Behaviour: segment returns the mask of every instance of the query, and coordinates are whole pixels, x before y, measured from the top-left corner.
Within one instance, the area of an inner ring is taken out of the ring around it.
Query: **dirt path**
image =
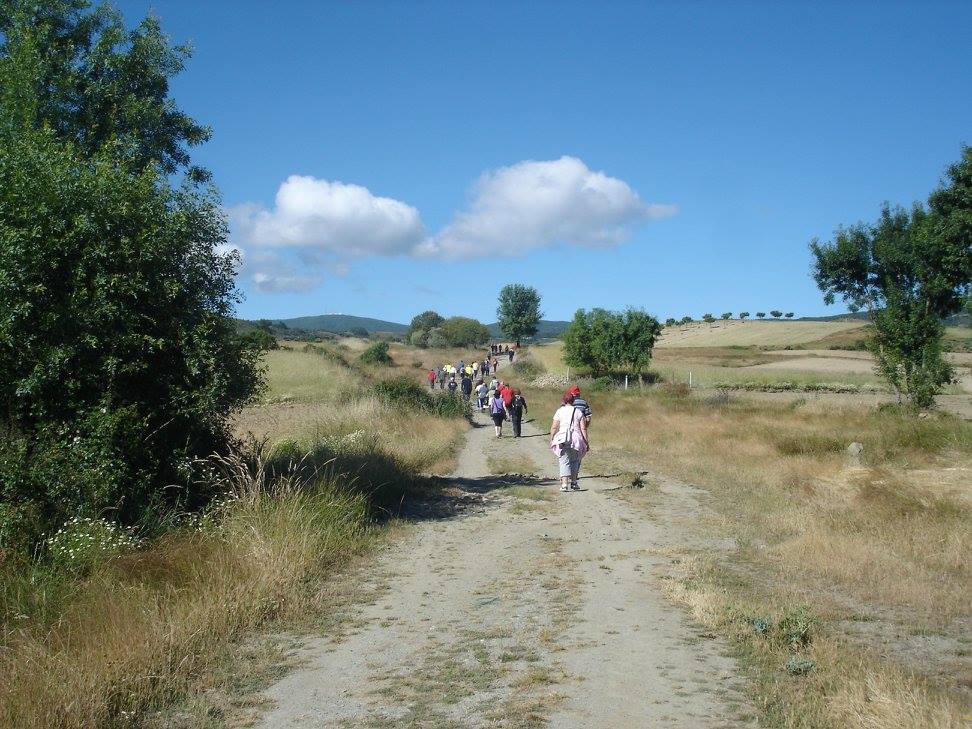
[[[700,509],[692,488],[665,481],[652,518],[612,494],[617,485],[595,477],[583,478],[583,491],[563,495],[556,490],[554,460],[546,448],[546,437],[528,422],[522,439],[495,439],[484,415],[477,415],[458,465],[455,481],[466,492],[481,494],[482,508],[457,518],[416,524],[410,537],[392,546],[362,578],[383,586],[372,603],[359,607],[355,630],[343,636],[307,639],[303,665],[266,692],[274,707],[263,717],[263,727],[537,727],[736,727],[752,725],[737,669],[717,639],[705,634],[665,599],[662,576],[686,537],[672,524]],[[530,486],[510,487],[490,473],[489,465],[506,462],[531,463],[541,477]]]

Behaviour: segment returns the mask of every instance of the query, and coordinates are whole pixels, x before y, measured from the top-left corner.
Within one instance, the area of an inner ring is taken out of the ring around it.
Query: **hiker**
[[[430,390],[434,390],[437,377],[436,369],[430,369],[427,375],[428,385],[429,383]]]
[[[500,394],[504,402],[505,407],[508,409],[512,401],[513,395],[513,391],[507,382],[500,381],[498,392]]]
[[[492,393],[498,389],[500,383],[494,375],[489,384],[489,389]]]
[[[572,396],[574,406],[579,408],[583,411],[586,424],[589,426],[592,419],[592,411],[587,401],[581,396],[581,392],[579,387],[575,385],[569,388],[566,393]]]
[[[488,358],[483,361],[481,368],[483,376],[486,377],[490,375],[490,364]]]
[[[517,387],[512,390],[512,398],[508,409],[510,416],[514,438],[521,438],[521,428],[523,415],[528,413],[528,408],[527,403],[521,392]]]
[[[512,363],[514,359],[515,353],[513,349],[508,350],[508,358],[510,363]]]
[[[446,372],[444,368],[440,367],[437,370],[437,381],[439,385],[439,389],[443,390],[445,386]]]
[[[464,401],[468,402],[472,391],[472,381],[470,375],[466,373],[464,373],[461,380],[460,387],[461,394]]]
[[[498,369],[498,359],[494,356],[491,363],[491,367],[494,372]]]
[[[485,412],[488,404],[488,388],[481,378],[477,383],[475,390],[477,398],[477,408]]]
[[[506,418],[506,408],[502,398],[496,391],[490,401],[490,412],[494,425],[496,438],[502,437],[502,426],[503,422]]]
[[[550,431],[551,440],[550,449],[558,458],[559,472],[562,492],[580,489],[578,481],[581,462],[589,447],[587,432],[587,420],[582,409],[575,405],[575,397],[568,391],[562,398],[563,405],[554,413]]]
[[[454,375],[452,375],[448,383],[448,389],[451,394],[455,394],[458,386]]]

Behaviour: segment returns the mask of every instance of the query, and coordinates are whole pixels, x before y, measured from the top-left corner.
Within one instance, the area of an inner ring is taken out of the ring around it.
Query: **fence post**
[[[688,384],[690,389],[692,388],[693,384],[693,376],[692,371],[689,371]]]
[[[628,388],[628,376],[626,373],[625,378],[625,383],[624,388],[627,392]]]

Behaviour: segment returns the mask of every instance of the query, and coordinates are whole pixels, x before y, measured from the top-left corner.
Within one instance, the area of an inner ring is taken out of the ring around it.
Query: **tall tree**
[[[522,338],[536,334],[538,324],[542,316],[540,309],[541,298],[535,288],[519,284],[508,284],[502,288],[499,294],[497,313],[499,327],[507,337],[514,340],[518,347]]]
[[[0,180],[0,418],[0,535],[10,534],[10,520],[43,528],[75,514],[138,520],[145,509],[178,500],[187,506],[206,497],[194,464],[199,457],[224,449],[230,438],[229,415],[260,389],[259,343],[237,336],[231,315],[239,296],[234,283],[237,256],[218,253],[227,243],[226,224],[216,192],[195,182],[184,147],[206,136],[168,98],[166,81],[179,67],[180,51],[168,48],[155,24],[126,35],[119,16],[78,1],[27,2],[0,0]],[[181,166],[189,173],[181,186],[172,186],[169,175]]]
[[[961,160],[948,168],[945,181],[930,195],[928,209],[916,203],[910,211],[885,205],[876,223],[839,228],[830,242],[812,241],[810,247],[814,258],[813,275],[829,305],[839,296],[851,306],[866,310],[874,326],[870,346],[879,370],[900,396],[905,395],[917,408],[933,405],[935,396],[951,378],[951,369],[943,355],[944,318],[960,309],[972,279],[972,148],[964,147]]]
[[[187,45],[170,45],[156,17],[146,17],[135,29],[126,29],[120,12],[105,3],[93,9],[90,0],[0,0],[0,32],[6,40],[0,48],[0,63],[31,64],[30,71],[20,77],[22,99],[32,103],[19,105],[23,119],[37,128],[47,124],[60,140],[73,142],[81,155],[90,156],[109,143],[118,146],[122,155],[136,169],[156,164],[165,175],[190,166],[189,148],[209,140],[212,132],[178,108],[169,95],[169,80],[181,72],[192,51]],[[200,168],[190,168],[190,175],[198,180],[207,176]]]

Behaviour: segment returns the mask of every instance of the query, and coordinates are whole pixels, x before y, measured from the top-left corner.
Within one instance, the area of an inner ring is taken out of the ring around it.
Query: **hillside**
[[[558,338],[566,329],[570,325],[570,321],[548,320],[541,320],[538,325],[538,330],[536,338],[543,339]],[[495,338],[502,338],[503,336],[498,323],[494,322],[487,325],[491,336]]]
[[[320,331],[338,333],[346,332],[356,328],[363,328],[369,333],[382,332],[398,334],[404,334],[408,329],[408,325],[388,321],[342,314],[325,314],[321,315],[298,317],[273,321],[280,321],[291,329],[299,329],[307,331]]]
[[[784,347],[804,345],[837,335],[843,335],[862,330],[865,325],[862,321],[742,321],[737,320],[721,321],[712,324],[698,323],[666,328],[658,343],[658,347],[709,347],[742,346]]]

